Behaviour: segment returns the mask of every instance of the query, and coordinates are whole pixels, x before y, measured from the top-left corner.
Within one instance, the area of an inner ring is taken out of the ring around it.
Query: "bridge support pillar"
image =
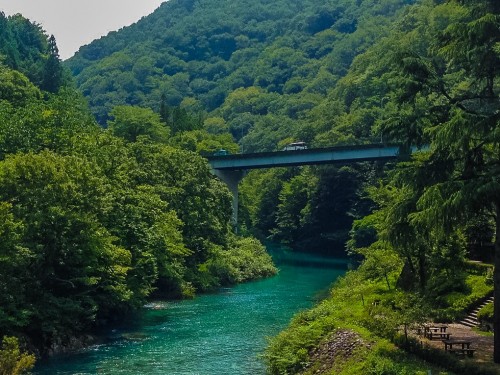
[[[231,192],[233,197],[232,204],[233,213],[232,220],[235,231],[237,233],[238,213],[238,207],[239,203],[238,194],[238,186],[240,181],[246,174],[246,170],[225,170],[213,169],[213,173],[226,184]]]

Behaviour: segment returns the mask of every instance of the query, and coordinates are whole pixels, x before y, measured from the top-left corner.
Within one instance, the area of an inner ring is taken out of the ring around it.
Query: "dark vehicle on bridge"
[[[291,143],[285,146],[282,151],[288,151],[303,150],[307,149],[307,147],[306,143],[301,141],[302,142],[297,142]]]

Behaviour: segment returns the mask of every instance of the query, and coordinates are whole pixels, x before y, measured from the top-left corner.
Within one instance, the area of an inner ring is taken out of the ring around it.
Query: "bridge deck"
[[[208,159],[213,169],[222,170],[241,170],[263,168],[308,165],[343,163],[366,161],[384,160],[397,159],[400,153],[400,146],[368,145],[362,146],[354,146],[310,149],[291,151],[283,151],[259,153],[229,155],[219,156],[210,156]]]

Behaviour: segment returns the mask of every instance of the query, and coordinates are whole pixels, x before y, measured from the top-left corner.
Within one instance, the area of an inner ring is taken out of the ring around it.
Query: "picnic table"
[[[426,337],[430,340],[436,339],[445,340],[450,340],[451,333],[439,332],[429,331]]]
[[[424,329],[428,330],[426,331],[438,332],[442,333],[446,332],[446,331],[448,327],[447,325],[426,325],[428,326],[424,326]]]
[[[459,339],[453,339],[443,340],[445,347],[445,351],[459,355],[472,357],[474,353],[475,349],[470,349],[471,340],[466,338]]]
[[[437,324],[439,325],[425,325],[421,328],[418,329],[418,333],[421,334],[423,330],[423,336],[431,340],[435,339],[448,340],[450,339],[451,334],[446,332],[446,331],[448,327],[447,325],[441,325]]]

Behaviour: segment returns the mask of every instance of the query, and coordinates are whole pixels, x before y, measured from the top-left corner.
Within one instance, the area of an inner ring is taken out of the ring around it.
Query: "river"
[[[293,315],[302,309],[310,307],[324,294],[331,283],[346,272],[348,262],[344,259],[333,259],[291,252],[283,248],[269,246],[271,253],[280,271],[277,276],[228,288],[222,288],[217,293],[200,296],[192,300],[178,301],[158,301],[146,305],[134,325],[110,331],[105,344],[97,345],[75,354],[55,357],[38,365],[34,374],[40,375],[85,374],[111,374],[214,375],[251,375],[265,374],[265,365],[261,356],[267,344],[267,339],[286,327]]]

